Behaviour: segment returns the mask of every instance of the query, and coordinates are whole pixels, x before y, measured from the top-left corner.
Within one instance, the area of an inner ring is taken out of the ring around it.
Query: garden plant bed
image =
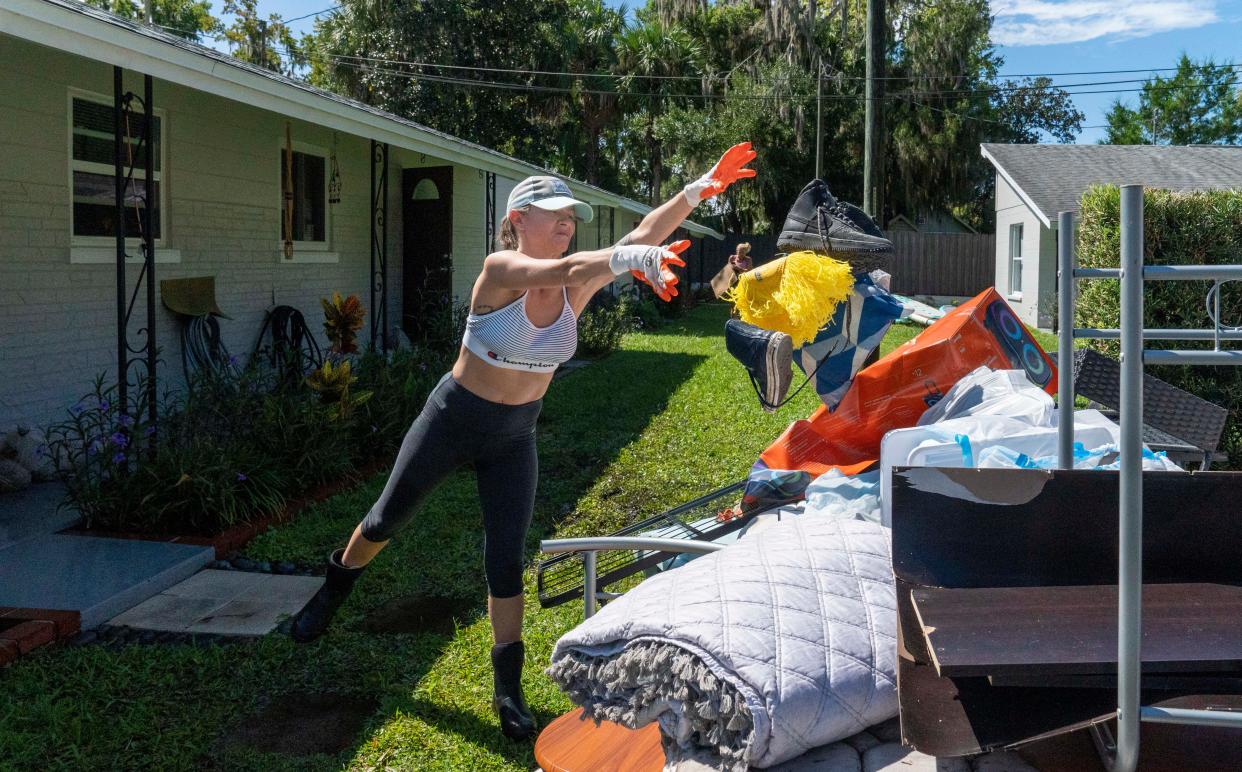
[[[388,468],[392,462],[389,458],[374,460],[362,466],[345,478],[317,486],[304,496],[288,501],[282,509],[261,516],[247,523],[241,523],[212,536],[187,534],[153,534],[137,532],[119,532],[101,528],[75,528],[67,529],[61,533],[101,537],[154,541],[214,547],[217,560],[224,560],[240,550],[258,535],[272,527],[288,523],[308,507],[353,487]]]

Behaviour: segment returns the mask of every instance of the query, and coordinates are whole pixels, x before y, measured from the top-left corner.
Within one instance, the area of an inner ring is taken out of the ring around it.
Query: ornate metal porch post
[[[370,344],[373,348],[378,336],[382,341],[382,351],[387,352],[390,347],[387,308],[387,242],[388,165],[389,145],[371,140],[371,251],[370,274]]]
[[[494,172],[488,171],[485,177],[485,223],[486,243],[484,253],[489,253],[495,248],[496,202],[495,196],[496,192],[496,176]]]
[[[148,438],[147,453],[153,453],[156,445],[158,379],[155,315],[155,237],[154,164],[155,124],[153,102],[153,82],[150,75],[144,76],[144,93],[142,98],[124,90],[122,68],[114,66],[114,171],[115,193],[114,227],[116,250],[117,348],[119,410],[126,414],[130,412],[129,393],[130,370],[136,363],[146,366],[146,405],[135,405],[138,413],[145,407],[152,432]],[[133,196],[135,215],[142,241],[143,263],[135,286],[127,304],[125,207],[127,195]],[[137,143],[145,169],[141,208],[134,184],[134,152],[131,129],[135,100],[142,105],[142,134]],[[141,345],[134,345],[129,341],[128,328],[136,300],[145,280],[146,286],[146,325],[136,332],[143,338]]]

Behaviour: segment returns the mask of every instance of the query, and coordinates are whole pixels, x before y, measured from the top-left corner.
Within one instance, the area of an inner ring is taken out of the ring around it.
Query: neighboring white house
[[[372,241],[387,258],[387,281],[379,296],[387,299],[389,330],[418,323],[421,293],[439,277],[443,292],[463,301],[474,282],[513,185],[527,175],[548,172],[511,157],[245,63],[213,50],[69,0],[0,0],[0,286],[4,297],[0,312],[0,431],[20,422],[38,424],[59,418],[89,388],[96,373],[116,375],[118,342],[117,255],[114,235],[113,109],[115,68],[122,68],[122,91],[143,95],[144,75],[152,76],[156,144],[156,279],[214,276],[219,308],[232,318],[220,320],[222,337],[234,355],[252,351],[267,309],[287,304],[303,310],[313,331],[320,333],[319,297],[354,293],[370,306]],[[595,221],[582,227],[575,240],[579,250],[607,245],[631,229],[650,207],[585,183],[568,180],[574,194],[597,207]],[[156,299],[156,323],[164,384],[180,382],[178,322]],[[386,241],[372,219],[373,175],[387,172]],[[285,255],[285,191],[293,194],[293,255]],[[146,315],[144,290],[129,324],[129,338],[140,341]],[[722,237],[710,228],[687,222],[691,235]],[[131,292],[142,262],[127,265]],[[136,240],[127,251],[140,255]]]
[[[974,234],[979,231],[950,212],[941,210],[931,210],[908,216],[901,214],[896,215],[888,220],[883,227],[886,232],[900,231],[904,232],[927,233]]]
[[[982,144],[982,155],[995,166],[996,257],[995,284],[1025,322],[1045,330],[1053,327],[1056,304],[1057,217],[1061,211],[1078,212],[1082,193],[1093,184],[1142,184],[1148,187],[1176,190],[1242,189],[1242,147],[1200,146],[1011,144]]]

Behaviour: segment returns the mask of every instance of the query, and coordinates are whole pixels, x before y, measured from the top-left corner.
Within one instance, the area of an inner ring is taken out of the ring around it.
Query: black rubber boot
[[[521,687],[521,674],[524,661],[524,643],[520,641],[494,645],[491,652],[494,675],[494,688],[493,707],[499,718],[502,731],[510,739],[521,740],[533,737],[536,733],[535,720],[524,700]]]
[[[341,561],[344,550],[340,549],[330,555],[325,583],[295,618],[291,630],[291,638],[300,643],[310,642],[321,636],[327,629],[336,611],[349,595],[355,583],[366,567],[351,568],[344,565]]]
[[[768,412],[774,412],[783,403],[792,379],[792,340],[788,334],[763,329],[736,319],[731,319],[726,322],[725,333],[726,348],[731,355],[744,365],[750,375],[763,409]]]

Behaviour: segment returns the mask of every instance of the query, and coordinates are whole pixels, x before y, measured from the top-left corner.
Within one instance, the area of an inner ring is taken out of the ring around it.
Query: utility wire
[[[667,97],[681,99],[725,99],[723,94],[680,94],[664,92],[649,92],[641,93],[595,89],[582,89],[482,80],[417,73],[340,61],[338,65],[366,72],[373,72],[413,80],[486,88],[549,93],[576,93],[646,97]],[[1204,89],[1214,87],[1213,84],[1148,86],[1138,88],[1087,90],[1072,91],[1067,89],[1136,81],[1100,81],[1064,85],[997,87],[974,89],[891,92],[880,100],[892,97],[957,97],[984,96],[1042,90],[1049,88],[1064,90],[1067,95],[1112,93],[1119,94],[1149,90]],[[740,95],[733,92],[728,97],[754,100],[787,99],[787,94],[774,93],[755,95]],[[859,101],[868,99],[865,95],[841,93],[823,95],[823,99]]]
[[[314,17],[340,9],[342,5],[336,5],[329,8],[319,11],[288,19],[282,19],[281,22],[287,24],[295,21],[299,21],[307,18]]]
[[[581,72],[443,64],[359,55],[321,53],[325,58],[336,60],[350,60],[412,67],[509,74],[555,76],[574,78],[604,78],[616,80],[675,80],[701,82],[708,80],[726,80],[738,67],[728,71],[690,75],[625,74],[597,72]],[[1048,77],[1149,73],[1177,71],[1178,67],[1033,73],[998,73],[997,78]],[[934,74],[921,74],[915,75],[887,76],[876,80],[895,81],[906,81],[918,79],[946,79],[972,76],[978,73]],[[1144,82],[1146,77],[1122,80],[1089,82],[1078,84],[1050,84],[1058,88]],[[340,9],[341,4],[327,9],[281,21],[286,24],[313,16],[317,16]],[[206,35],[202,30],[182,29],[164,25],[154,25],[165,30],[197,35]],[[1212,64],[1210,70],[1242,69],[1242,62]],[[842,80],[865,81],[866,76],[852,76],[839,72],[830,79]],[[959,93],[951,90],[920,93]]]
[[[629,75],[613,73],[591,73],[477,66],[437,64],[379,57],[343,54],[323,54],[329,59],[345,59],[411,67],[512,74],[559,76],[577,78],[588,78],[672,80],[684,80],[700,82],[704,80],[723,80],[733,73],[733,69],[726,73],[706,73],[702,75]],[[1149,69],[1013,74],[998,74],[997,78],[1038,77],[1060,77],[1074,75],[1091,75],[1149,73],[1178,70],[1174,67]],[[945,79],[957,77],[969,77],[971,72],[957,75],[929,75],[925,74],[887,77],[877,80],[902,81],[921,79]],[[1147,78],[1135,78],[1124,80],[1091,82],[1082,84],[1052,84],[1058,87],[1144,82]],[[839,73],[831,79],[866,81],[866,76],[852,76]],[[1242,63],[1221,63],[1211,69],[1234,69],[1242,67]]]

